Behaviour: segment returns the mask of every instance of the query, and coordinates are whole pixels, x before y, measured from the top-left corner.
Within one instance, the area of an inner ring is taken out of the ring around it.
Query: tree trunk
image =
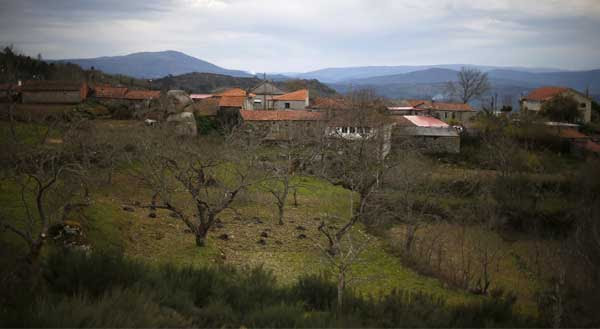
[[[205,245],[207,234],[210,227],[209,226],[202,223],[200,224],[199,224],[194,232],[195,232],[195,236],[196,244],[197,247],[204,247]]]
[[[293,194],[294,203],[294,207],[298,208],[296,207],[298,207],[297,194],[297,189],[294,189]]]
[[[343,301],[345,286],[345,275],[344,271],[340,271],[339,275],[338,275],[337,296],[337,311],[338,315],[341,315],[343,311]]]
[[[280,225],[284,225],[284,220],[283,222],[284,214],[284,205],[283,203],[279,203],[278,206],[278,224]]]

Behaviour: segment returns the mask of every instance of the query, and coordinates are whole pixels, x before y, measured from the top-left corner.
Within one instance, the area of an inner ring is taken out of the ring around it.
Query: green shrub
[[[220,128],[219,122],[218,122],[216,118],[207,116],[200,116],[196,115],[196,120],[197,130],[200,135],[206,135],[212,133],[219,132]]]
[[[22,313],[20,317],[4,324],[16,327],[44,327],[51,328],[58,327],[65,328],[88,327],[94,328],[105,327],[181,327],[191,325],[182,316],[172,311],[161,307],[153,300],[153,296],[146,291],[117,288],[96,298],[85,294],[70,296],[48,296],[38,301],[34,306]]]
[[[140,279],[146,269],[140,263],[124,259],[122,255],[118,254],[107,254],[99,252],[95,252],[90,255],[78,252],[67,252],[63,253],[57,252],[50,255],[47,261],[44,273],[47,283],[53,292],[66,295],[87,294],[94,297],[99,296],[115,287],[119,287],[126,288],[135,285]]]
[[[202,268],[144,265],[117,255],[94,253],[88,256],[72,252],[51,254],[45,265],[44,276],[47,289],[37,289],[35,296],[24,294],[20,297],[29,297],[26,304],[14,299],[0,306],[0,326],[25,327],[162,327],[184,326],[205,327],[448,327],[520,326],[532,324],[513,313],[514,298],[496,295],[479,303],[460,306],[449,306],[440,298],[426,294],[397,291],[377,299],[361,297],[351,290],[346,291],[343,312],[336,315],[336,286],[326,275],[306,276],[290,287],[279,286],[272,273],[261,268],[239,270],[229,267]]]
[[[334,283],[330,279],[329,277],[323,274],[317,275],[312,274],[300,277],[295,285],[291,288],[293,297],[304,302],[307,310],[316,310],[327,311],[332,309],[336,303],[337,295],[337,289]]]

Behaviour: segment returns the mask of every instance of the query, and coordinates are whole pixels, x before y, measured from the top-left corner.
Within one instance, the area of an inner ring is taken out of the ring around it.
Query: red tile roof
[[[85,84],[81,82],[71,81],[45,80],[30,80],[32,81],[27,81],[23,84],[22,89],[24,91],[80,91]]]
[[[538,88],[529,93],[525,98],[526,100],[539,101],[544,101],[549,99],[569,90],[569,88],[563,87],[549,86]]]
[[[285,101],[304,101],[309,98],[309,93],[307,89],[302,89],[293,92],[273,97],[274,100]]]
[[[224,91],[220,93],[216,93],[215,96],[247,96],[247,92],[245,90],[238,88],[233,88]]]
[[[221,96],[219,100],[219,107],[237,107],[242,108],[245,100],[247,98],[244,96]]]
[[[115,87],[104,85],[100,85],[102,86],[96,86],[93,88],[95,97],[104,98],[124,98],[126,93],[127,93],[128,88],[124,87]]]
[[[254,110],[240,110],[240,113],[244,121],[315,121],[324,119],[324,114],[320,112],[316,112],[301,110],[276,110],[272,111]]]
[[[409,121],[416,126],[421,127],[449,127],[449,125],[442,121],[438,119],[432,117],[426,116],[403,116],[405,119]]]
[[[155,99],[160,97],[160,91],[140,90],[130,90],[125,94],[124,98],[130,100],[138,100]]]

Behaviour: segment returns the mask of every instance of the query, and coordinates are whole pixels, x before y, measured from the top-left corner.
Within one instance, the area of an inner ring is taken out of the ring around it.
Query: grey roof
[[[452,137],[458,137],[459,135],[456,129],[452,127],[398,127],[397,130],[400,135],[409,136],[423,136]]]
[[[268,82],[263,82],[258,86],[254,88],[251,92],[258,95],[264,95],[262,94],[273,95],[281,95],[286,93],[284,92],[272,84]]]

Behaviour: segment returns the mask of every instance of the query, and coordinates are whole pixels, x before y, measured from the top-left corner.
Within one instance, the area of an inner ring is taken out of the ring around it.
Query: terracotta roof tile
[[[278,96],[274,96],[273,98],[274,100],[285,101],[304,101],[309,98],[309,93],[307,89],[302,89],[296,91]]]
[[[525,98],[526,100],[539,101],[544,101],[560,94],[570,89],[564,87],[548,86],[545,87],[537,88],[529,93]]]
[[[142,90],[130,90],[125,94],[124,98],[130,100],[138,100],[155,99],[160,97],[160,91]]]
[[[71,81],[45,80],[30,80],[32,81],[27,81],[23,84],[22,89],[24,91],[79,91],[83,86],[83,82]]]
[[[124,87],[115,87],[103,85],[99,86],[96,86],[93,88],[95,97],[104,98],[124,98],[126,93],[127,93],[128,88]]]
[[[219,107],[237,107],[242,108],[245,100],[247,98],[244,96],[221,96],[219,100]]]
[[[267,111],[259,110],[261,111],[253,110],[240,110],[240,113],[244,121],[315,121],[324,119],[324,114],[320,112],[307,111],[303,110],[283,110]]]
[[[215,96],[222,96],[220,97],[229,96],[247,96],[247,92],[245,90],[238,88],[232,88],[219,93],[216,93]]]

